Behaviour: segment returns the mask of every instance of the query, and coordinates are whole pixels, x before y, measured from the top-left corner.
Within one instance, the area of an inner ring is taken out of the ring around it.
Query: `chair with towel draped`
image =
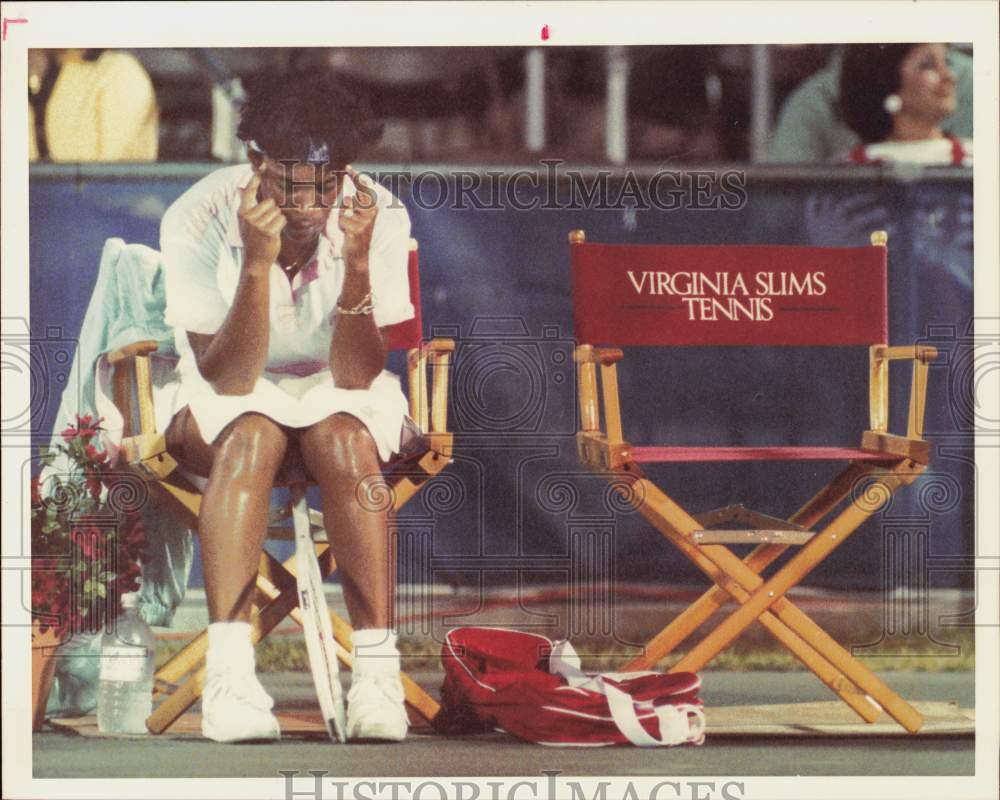
[[[397,512],[434,476],[450,462],[452,435],[447,429],[448,364],[455,344],[449,339],[423,340],[422,335],[417,242],[411,240],[408,275],[415,318],[390,326],[387,336],[387,350],[407,350],[409,414],[417,430],[410,430],[402,453],[384,468],[385,483],[369,487],[374,502],[391,502],[391,513]],[[139,341],[106,353],[105,360],[110,371],[113,399],[124,420],[121,447],[127,466],[146,480],[153,495],[188,528],[196,529],[202,494],[179,470],[166,448],[164,431],[156,430],[150,357],[157,349],[157,341]],[[162,733],[200,698],[204,676],[208,633],[204,630],[157,670],[155,689],[157,703],[147,725],[151,733]],[[296,588],[294,555],[282,563],[265,550],[261,556],[251,619],[253,640],[256,644],[288,616],[302,624]],[[438,703],[405,673],[402,677],[411,719],[415,724],[429,723],[438,712]],[[322,575],[327,576],[336,569],[319,512],[310,509],[310,521]],[[331,613],[339,660],[350,667],[350,624],[335,613]],[[308,482],[308,478],[295,463],[282,470],[280,486]],[[288,528],[276,524],[268,529],[269,538],[291,538]],[[288,508],[272,514],[272,522],[280,522],[292,516]]]

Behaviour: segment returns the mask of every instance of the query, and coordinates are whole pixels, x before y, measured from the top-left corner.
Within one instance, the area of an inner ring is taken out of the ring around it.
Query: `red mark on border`
[[[2,40],[6,42],[9,25],[22,23],[27,23],[29,19],[23,18],[8,18],[4,17],[2,24]]]
[[[542,26],[541,33],[541,39],[546,42],[550,36],[550,32],[548,24]]]

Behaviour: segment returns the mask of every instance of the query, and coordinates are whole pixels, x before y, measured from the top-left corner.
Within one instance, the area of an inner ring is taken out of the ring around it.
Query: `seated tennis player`
[[[389,628],[393,598],[385,513],[360,505],[357,485],[399,449],[406,404],[397,377],[383,370],[386,354],[380,329],[413,316],[406,277],[410,223],[406,209],[388,191],[349,167],[363,147],[376,143],[380,130],[365,107],[327,75],[281,77],[248,98],[237,134],[247,145],[250,164],[221,168],[198,182],[169,207],[162,221],[161,244],[167,291],[166,321],[175,328],[180,377],[167,436],[168,448],[185,470],[207,478],[199,529],[209,617],[207,671],[203,695],[203,734],[222,742],[280,738],[272,700],[256,678],[249,616],[256,573],[266,531],[271,488],[289,454],[296,456],[321,489],[325,521],[353,627],[353,682],[348,697],[347,735],[353,739],[402,740],[408,730],[395,633]]]

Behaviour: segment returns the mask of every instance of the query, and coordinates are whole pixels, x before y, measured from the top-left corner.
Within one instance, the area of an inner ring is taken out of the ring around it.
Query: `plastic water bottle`
[[[150,628],[138,614],[138,593],[128,593],[122,596],[123,613],[117,618],[113,631],[104,633],[101,642],[101,666],[97,713],[98,730],[105,733],[128,734],[147,734],[146,721],[152,710],[152,697],[155,650],[155,638]]]

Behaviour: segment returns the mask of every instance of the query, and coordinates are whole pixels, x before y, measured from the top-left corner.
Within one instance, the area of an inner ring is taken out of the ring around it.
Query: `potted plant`
[[[139,513],[147,497],[145,484],[134,474],[113,467],[107,453],[96,446],[102,420],[91,415],[77,416],[75,424],[62,431],[62,443],[42,450],[42,474],[31,481],[32,624],[33,730],[41,728],[54,673],[56,648],[77,633],[99,633],[120,614],[122,594],[139,589],[140,565],[145,536]]]

